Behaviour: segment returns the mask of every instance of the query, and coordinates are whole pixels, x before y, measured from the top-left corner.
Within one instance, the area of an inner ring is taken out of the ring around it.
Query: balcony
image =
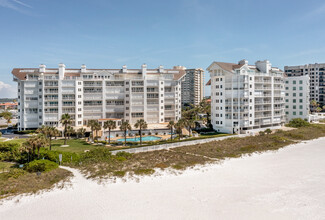
[[[87,100],[102,100],[102,95],[100,94],[84,94],[84,99]],[[111,97],[110,99],[112,99]]]

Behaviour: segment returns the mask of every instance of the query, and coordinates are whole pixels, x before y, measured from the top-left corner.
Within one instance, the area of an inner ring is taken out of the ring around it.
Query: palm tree
[[[180,139],[182,134],[182,130],[185,126],[184,119],[180,119],[175,125],[176,132],[179,134],[179,141]]]
[[[192,136],[192,127],[195,126],[195,122],[192,118],[192,120],[185,120],[183,121],[184,125],[185,126],[186,126],[189,132],[189,136]]]
[[[174,121],[169,121],[168,125],[167,126],[170,130],[171,136],[171,140],[173,140],[173,130],[175,125]]]
[[[39,155],[40,149],[41,147],[45,147],[48,143],[48,141],[44,134],[37,134],[39,135],[29,138],[23,145],[28,152],[33,152],[33,155],[35,155],[35,151],[37,148],[37,156],[39,160]]]
[[[8,127],[10,122],[11,124],[11,119],[13,119],[12,113],[8,111],[6,111],[2,113],[1,112],[0,117],[2,117],[6,120],[7,124]]]
[[[145,119],[141,119],[137,120],[137,121],[134,126],[137,128],[139,128],[140,140],[140,145],[142,145],[142,130],[147,128],[147,123],[143,120]]]
[[[106,129],[108,129],[109,133],[109,138],[108,136],[109,142],[110,145],[110,138],[111,130],[115,129],[116,127],[116,122],[112,120],[107,120],[109,121],[105,121],[104,124],[103,128]]]
[[[80,128],[77,130],[77,134],[79,138],[80,137],[83,138],[85,134],[86,130],[85,128]]]
[[[90,127],[91,129],[91,133],[92,139],[94,142],[94,130],[96,129],[94,129],[96,125],[98,122],[95,120],[89,120],[88,123],[87,127]]]
[[[128,121],[125,121],[123,120],[120,127],[120,130],[124,132],[124,134],[125,140],[124,145],[126,145],[126,138],[127,134],[126,136],[127,131],[132,129],[131,126]]]
[[[75,133],[75,130],[72,128],[74,127],[68,126],[66,132],[69,140],[71,136],[71,135]]]
[[[94,125],[94,129],[96,133],[95,139],[98,141],[98,131],[100,131],[102,129],[100,123],[96,121],[96,123]]]
[[[312,100],[310,103],[310,104],[313,108],[313,111],[318,111],[316,110],[319,105],[316,100]]]
[[[67,133],[67,126],[71,124],[72,122],[70,115],[66,113],[65,115],[64,113],[61,117],[61,118],[60,122],[64,125],[64,145],[68,144],[67,143],[66,141],[68,140],[66,139]]]
[[[211,119],[211,104],[209,104],[206,100],[202,100],[199,105],[199,108],[201,112],[206,114],[207,116],[207,124],[209,128],[212,128]]]

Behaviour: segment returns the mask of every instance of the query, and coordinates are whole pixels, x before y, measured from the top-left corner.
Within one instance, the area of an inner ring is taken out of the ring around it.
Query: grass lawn
[[[96,146],[88,144],[87,142],[81,139],[73,139],[67,140],[67,145],[69,145],[69,147],[61,147],[61,145],[64,145],[64,140],[62,139],[58,140],[52,140],[52,150],[67,152],[71,152],[78,153],[84,152],[85,150],[89,150],[102,147],[104,146]]]
[[[8,141],[5,142],[7,143],[17,143],[21,144],[27,140],[26,138],[22,138],[20,139],[15,139]]]

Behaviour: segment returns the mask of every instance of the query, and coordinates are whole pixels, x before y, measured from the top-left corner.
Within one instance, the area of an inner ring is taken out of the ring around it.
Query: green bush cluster
[[[10,171],[6,173],[3,173],[4,178],[7,179],[12,178],[16,179],[21,176],[25,174],[26,172],[22,169],[17,168],[14,168],[10,169]]]
[[[19,152],[20,145],[19,143],[1,142],[0,143],[0,161],[7,161],[20,162],[24,160],[25,156]]]
[[[297,118],[293,119],[285,126],[290,127],[297,128],[310,126],[310,123],[300,118]]]
[[[15,134],[30,134],[35,133],[36,130],[25,130],[21,131],[14,131]]]
[[[41,149],[40,154],[40,158],[42,158],[55,162],[59,162],[59,154],[62,154],[62,164],[71,163],[78,163],[80,160],[80,155],[76,153],[69,152],[53,151],[52,151],[48,149],[44,148],[45,149]]]
[[[31,172],[47,172],[52,170],[58,168],[58,164],[54,162],[47,160],[35,160],[31,162],[27,164],[26,163],[25,169],[26,171]]]

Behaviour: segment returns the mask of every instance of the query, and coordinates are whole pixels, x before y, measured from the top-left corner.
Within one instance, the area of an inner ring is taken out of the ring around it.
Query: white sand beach
[[[57,189],[37,195],[16,197],[8,201],[3,201],[0,207],[0,220],[19,219],[105,219],[325,219],[325,138],[289,146],[276,152],[269,152],[261,154],[256,154],[242,158],[226,160],[222,163],[188,170],[179,175],[175,175],[165,172],[157,177],[142,177],[139,182],[132,180],[102,185],[90,180],[86,180],[82,175],[74,171],[75,176],[72,180],[72,186],[62,190]]]

